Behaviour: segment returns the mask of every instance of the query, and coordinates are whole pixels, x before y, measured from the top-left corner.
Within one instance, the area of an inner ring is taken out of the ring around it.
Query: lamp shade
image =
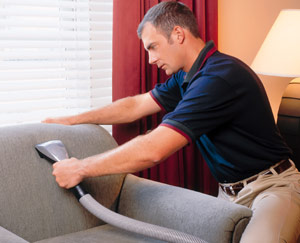
[[[261,47],[254,60],[251,66],[254,71],[260,74],[276,76],[289,77],[300,77],[300,9],[287,9],[280,12],[275,22],[269,32]]]

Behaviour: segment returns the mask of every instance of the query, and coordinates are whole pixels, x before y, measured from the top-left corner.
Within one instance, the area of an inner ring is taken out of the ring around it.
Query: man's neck
[[[204,40],[203,42],[202,39],[198,38],[194,38],[193,40],[188,43],[187,42],[186,55],[186,59],[185,57],[186,62],[184,67],[183,69],[186,73],[189,72],[194,63],[199,55],[199,54],[201,51],[205,46]]]

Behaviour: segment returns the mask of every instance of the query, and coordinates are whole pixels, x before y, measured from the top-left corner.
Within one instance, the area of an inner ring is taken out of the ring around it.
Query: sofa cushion
[[[133,243],[137,242],[141,243],[145,242],[164,242],[154,239],[150,238],[140,235],[122,230],[106,224],[101,226],[95,227],[91,229],[61,236],[43,240],[34,243],[114,243],[118,242],[127,243]]]

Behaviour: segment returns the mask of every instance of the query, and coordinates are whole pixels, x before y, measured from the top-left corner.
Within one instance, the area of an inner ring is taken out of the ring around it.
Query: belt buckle
[[[262,175],[268,175],[273,174],[273,173],[269,168],[268,170],[261,174]]]
[[[229,189],[233,196],[236,196],[236,194],[234,190],[232,184],[231,186],[230,184]]]
[[[227,194],[231,196],[236,196],[237,194],[234,189],[233,186],[234,185],[227,186],[223,186],[221,185],[222,190]]]

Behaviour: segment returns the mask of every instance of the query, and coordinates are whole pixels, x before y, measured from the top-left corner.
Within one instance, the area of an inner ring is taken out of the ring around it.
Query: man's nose
[[[155,64],[157,60],[157,57],[156,56],[149,53],[149,64]]]

